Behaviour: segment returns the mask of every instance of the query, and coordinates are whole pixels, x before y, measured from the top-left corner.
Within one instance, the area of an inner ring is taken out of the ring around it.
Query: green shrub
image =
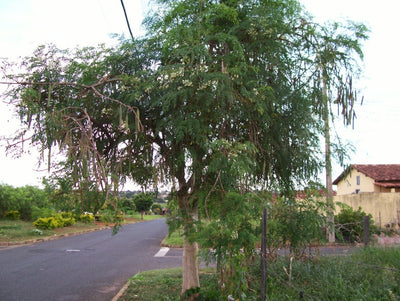
[[[216,261],[218,275],[220,276],[221,290],[225,295],[236,293],[240,294],[248,289],[249,277],[249,269],[250,259],[254,256],[260,236],[259,218],[262,211],[262,204],[263,200],[253,194],[242,194],[235,192],[229,192],[224,195],[209,202],[210,207],[215,206],[210,214],[213,218],[209,222],[198,224],[194,227],[183,227],[184,235],[198,242],[204,248],[202,254],[206,262]],[[211,248],[214,252],[208,252]]]
[[[57,228],[60,228],[64,226],[63,221],[54,217],[45,217],[43,218],[39,218],[35,221],[33,223],[34,226],[39,229],[45,229],[49,230]]]
[[[127,213],[129,211],[134,211],[136,210],[135,201],[134,203],[133,199],[126,198],[122,198],[120,201],[120,205],[119,206],[123,212]]]
[[[126,215],[131,216],[135,215],[136,211],[134,210],[126,210],[125,213]]]
[[[350,242],[360,241],[363,236],[363,218],[367,215],[360,206],[356,211],[348,205],[344,204],[340,204],[340,211],[335,217],[336,233],[336,237],[340,240]],[[374,222],[370,214],[370,232],[371,234],[376,231],[376,227],[374,226]]]
[[[41,217],[36,220],[33,224],[36,228],[41,229],[52,229],[65,227],[74,225],[75,223],[75,218],[72,217],[72,214],[68,213],[63,213],[65,214],[57,214],[53,216],[47,217]],[[67,217],[62,217],[65,216]]]
[[[113,221],[114,211],[112,210],[106,209],[102,209],[104,210],[101,210],[98,216],[98,217],[100,221],[106,223],[104,224],[112,223]],[[96,217],[97,219],[97,216]]]
[[[70,218],[74,217],[73,216],[71,212],[64,212],[60,213],[61,217],[66,219]]]
[[[74,225],[76,220],[75,219],[73,216],[74,215],[70,212],[63,212],[58,215],[55,216],[56,218],[61,220],[63,222],[63,226],[65,227]]]
[[[95,219],[94,215],[90,213],[84,213],[86,214],[81,214],[79,218],[80,221],[86,224],[91,223],[93,223]]]
[[[53,217],[57,215],[57,213],[55,209],[51,208],[40,208],[36,206],[33,206],[31,216],[32,216],[32,220],[35,221],[39,218],[49,217]]]
[[[133,199],[135,203],[136,209],[137,211],[141,213],[141,217],[143,220],[143,215],[150,210],[152,205],[153,205],[153,197],[151,194],[147,193],[138,193],[140,194],[136,194]]]
[[[151,211],[155,214],[157,215],[161,214],[162,210],[162,206],[161,205],[156,203],[157,204],[153,204],[151,208]]]
[[[7,211],[5,215],[6,220],[7,219],[14,220],[19,220],[21,216],[19,211],[17,210],[10,210],[12,211]]]
[[[53,229],[56,228],[60,228],[64,227],[64,221],[60,218],[56,217],[52,217],[49,219],[53,218],[53,220],[51,222],[52,226],[53,224]]]
[[[75,218],[71,217],[67,218],[59,217],[58,220],[61,220],[63,224],[63,227],[71,226],[75,224]]]
[[[39,218],[33,222],[33,224],[36,228],[41,229],[48,229],[50,227],[50,223],[49,218]]]
[[[7,211],[11,211],[18,210],[20,214],[20,219],[25,220],[35,220],[31,218],[32,208],[33,206],[42,207],[47,207],[48,203],[46,193],[42,190],[36,187],[31,186],[19,187],[13,187],[9,185],[0,185],[0,216],[4,216]]]

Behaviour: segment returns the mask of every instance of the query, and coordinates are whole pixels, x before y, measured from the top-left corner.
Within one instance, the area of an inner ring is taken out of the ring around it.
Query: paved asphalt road
[[[115,236],[111,236],[111,230],[104,230],[76,236],[9,249],[0,250],[0,301],[7,301],[15,300],[20,301],[80,301],[103,300],[110,301],[125,283],[128,278],[140,271],[158,268],[177,267],[181,266],[181,252],[170,252],[164,257],[153,257],[160,249],[160,243],[167,233],[166,222],[162,219],[126,225]]]

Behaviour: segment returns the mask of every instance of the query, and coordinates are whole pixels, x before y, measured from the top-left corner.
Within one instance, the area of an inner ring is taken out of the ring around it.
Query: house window
[[[357,176],[356,179],[357,185],[360,185],[360,176]]]

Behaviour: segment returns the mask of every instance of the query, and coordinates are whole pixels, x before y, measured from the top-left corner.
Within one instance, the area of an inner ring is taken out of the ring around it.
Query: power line
[[[126,11],[125,6],[123,0],[121,0],[121,3],[124,13],[127,24],[132,40],[134,40],[134,39],[131,29],[130,25]]]

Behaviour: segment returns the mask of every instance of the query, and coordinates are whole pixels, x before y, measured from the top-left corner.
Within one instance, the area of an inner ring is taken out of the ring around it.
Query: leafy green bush
[[[136,194],[133,199],[135,203],[136,209],[137,211],[141,213],[142,218],[143,220],[143,214],[148,211],[149,211],[153,203],[153,197],[151,194],[147,193],[138,193],[140,194]]]
[[[99,212],[99,213],[96,217],[96,218],[98,217],[100,221],[106,224],[106,225],[113,222],[114,210],[104,209]]]
[[[269,251],[269,255],[273,254],[276,258],[276,253],[279,248],[289,247],[292,254],[296,257],[301,257],[305,255],[308,247],[314,243],[323,241],[325,237],[323,229],[325,228],[326,222],[327,207],[325,202],[320,201],[320,196],[317,191],[306,191],[306,195],[300,199],[292,197],[278,197],[271,203],[270,210],[268,210],[267,245]]]
[[[209,214],[210,218],[207,222],[199,223],[194,228],[184,227],[185,235],[194,241],[197,241],[203,249],[202,255],[207,262],[215,260],[217,265],[218,274],[220,277],[221,290],[225,295],[234,294],[240,295],[248,290],[249,265],[256,252],[257,245],[260,240],[260,225],[259,221],[263,206],[266,203],[254,194],[242,194],[235,192],[229,192],[225,194],[209,200]],[[208,252],[211,248],[214,252]]]
[[[93,223],[95,219],[94,215],[90,213],[84,213],[86,214],[81,214],[79,218],[80,221],[86,224],[91,223]]]
[[[39,218],[35,221],[33,223],[34,226],[39,229],[52,230],[50,229],[60,228],[64,226],[64,224],[61,220],[54,217],[45,217],[43,218]]]
[[[39,218],[49,217],[53,217],[57,215],[57,214],[56,210],[52,208],[48,208],[44,207],[45,208],[40,208],[36,206],[33,206],[31,216],[32,216],[32,220],[36,221]]]
[[[10,210],[12,211],[7,211],[5,215],[6,220],[7,219],[14,220],[19,220],[21,216],[19,211],[17,210]]]
[[[66,219],[74,217],[73,216],[71,212],[61,212],[60,214],[62,218]]]
[[[162,210],[162,206],[160,204],[156,203],[151,206],[151,210],[154,214],[158,215],[161,214]]]
[[[121,197],[119,206],[123,212],[127,213],[129,211],[134,211],[136,210],[136,206],[134,200],[132,199],[126,198],[122,198]]]
[[[71,226],[75,224],[75,220],[76,221],[71,212],[63,212],[58,215],[54,216],[57,218],[61,219],[64,225],[64,227]]]
[[[5,212],[9,211],[18,210],[20,214],[20,218],[24,220],[31,220],[32,206],[42,207],[46,207],[49,205],[46,193],[43,190],[33,186],[17,187],[16,188],[9,185],[0,185],[0,216],[4,216]]]
[[[268,208],[267,244],[268,250],[268,255],[276,259],[279,248],[289,247],[291,254],[294,258],[304,258],[311,245],[324,239],[324,230],[326,223],[326,217],[327,207],[325,202],[321,200],[319,193],[314,189],[305,192],[300,200],[295,193],[286,197],[273,195],[267,192],[242,194],[238,192],[229,192],[225,194],[219,194],[210,195],[204,207],[200,207],[200,212],[207,218],[197,222],[195,227],[184,227],[184,232],[189,241],[197,241],[203,249],[202,254],[206,262],[215,260],[219,277],[220,288],[224,295],[240,296],[245,297],[249,290],[249,284],[251,280],[250,269],[261,240],[261,220],[263,209]],[[181,221],[172,215],[168,220],[171,229],[176,229]]]
[[[55,214],[54,216],[46,217],[40,217],[36,220],[33,223],[34,226],[39,229],[52,229],[65,227],[74,225],[75,223],[75,218],[73,218],[71,213],[63,213],[59,214]]]
[[[135,215],[136,211],[134,210],[126,210],[125,213],[126,215],[131,216]]]
[[[63,225],[63,227],[71,226],[75,224],[75,218],[72,217],[64,218],[62,216],[58,218],[58,219],[62,221]]]
[[[363,236],[363,218],[367,215],[360,206],[356,211],[351,206],[344,204],[339,204],[340,208],[340,212],[335,216],[336,234],[337,239],[342,241],[351,242],[360,242]],[[376,232],[376,226],[374,226],[374,222],[371,215],[369,215],[370,219],[370,234]]]

